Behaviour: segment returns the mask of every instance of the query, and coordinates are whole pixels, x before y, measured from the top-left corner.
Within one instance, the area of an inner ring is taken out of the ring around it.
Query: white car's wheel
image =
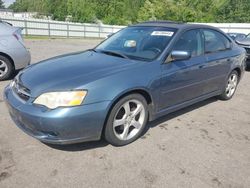
[[[14,68],[11,62],[8,58],[5,57],[0,55],[0,81],[5,80],[10,78],[14,70]]]

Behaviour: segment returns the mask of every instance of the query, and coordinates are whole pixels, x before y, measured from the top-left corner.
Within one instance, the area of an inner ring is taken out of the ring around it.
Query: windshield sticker
[[[174,32],[168,31],[154,31],[150,34],[153,36],[167,36],[169,37],[173,36]]]
[[[136,41],[134,40],[127,40],[126,42],[125,40],[124,47],[131,48],[135,48],[136,46]]]

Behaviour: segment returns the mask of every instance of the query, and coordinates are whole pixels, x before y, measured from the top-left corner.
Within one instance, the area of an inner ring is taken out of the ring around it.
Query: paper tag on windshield
[[[154,31],[150,34],[153,36],[166,36],[171,37],[174,33],[175,32],[167,31]]]

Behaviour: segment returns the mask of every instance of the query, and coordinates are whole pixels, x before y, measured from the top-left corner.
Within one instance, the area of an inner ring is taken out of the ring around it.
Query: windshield
[[[249,39],[250,39],[250,34],[248,34],[246,38]]]
[[[115,34],[99,45],[95,50],[102,52],[109,52],[109,55],[120,54],[120,57],[124,56],[132,59],[142,60],[146,61],[150,61],[156,59],[163,51],[169,43],[176,31],[176,29],[163,27],[128,27]]]

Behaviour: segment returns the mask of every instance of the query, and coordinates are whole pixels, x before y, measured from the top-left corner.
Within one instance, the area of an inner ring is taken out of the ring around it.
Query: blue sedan
[[[11,117],[18,127],[31,136],[45,143],[60,144],[69,144],[87,141],[98,140],[103,136],[111,145],[120,146],[128,144],[139,138],[148,121],[150,121],[167,114],[211,97],[217,96],[224,101],[232,98],[239,82],[243,75],[245,67],[246,52],[224,33],[220,30],[210,26],[162,21],[153,21],[130,26],[113,35],[95,48],[82,52],[64,55],[46,60],[28,67],[19,73],[13,81],[5,88],[4,95]]]

